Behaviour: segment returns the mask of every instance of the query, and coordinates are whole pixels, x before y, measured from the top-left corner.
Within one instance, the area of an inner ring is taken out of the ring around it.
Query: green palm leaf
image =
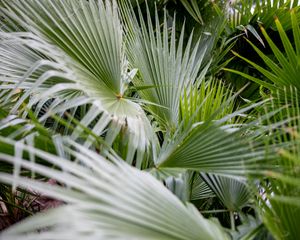
[[[36,216],[13,227],[2,233],[1,237],[8,239],[19,239],[72,238],[80,236],[84,239],[122,239],[226,239],[226,236],[216,224],[203,218],[191,204],[185,206],[160,183],[150,175],[133,168],[113,156],[109,155],[113,163],[109,162],[97,154],[71,141],[66,141],[70,147],[65,150],[81,162],[81,164],[56,156],[47,153],[20,143],[17,145],[22,149],[33,154],[66,171],[52,169],[36,163],[32,164],[18,156],[14,157],[4,154],[0,155],[2,160],[12,163],[16,161],[23,167],[48,177],[55,179],[68,187],[52,186],[38,181],[25,178],[14,178],[13,176],[1,173],[0,178],[2,182],[11,183],[15,182],[21,187],[35,190],[54,198],[62,200],[70,204],[40,215]],[[17,143],[7,139],[1,138],[2,142],[15,145]]]
[[[228,8],[229,22],[232,28],[235,28],[241,25],[245,26],[252,23],[260,23],[264,24],[265,28],[276,28],[273,20],[274,16],[278,16],[280,20],[284,23],[284,29],[287,30],[291,28],[292,26],[288,16],[288,12],[293,9],[297,11],[297,17],[299,23],[299,6],[300,2],[297,0],[268,0],[264,1],[254,0],[241,0],[237,1],[229,1]]]
[[[263,221],[276,239],[296,239],[300,232],[297,222],[300,220],[300,197],[299,180],[300,175],[298,170],[299,166],[299,138],[295,144],[294,153],[291,153],[287,151],[281,151],[282,158],[280,163],[281,168],[287,170],[282,173],[271,172],[266,175],[271,177],[268,184],[264,185],[265,192],[260,201],[260,209]]]
[[[195,20],[201,24],[204,24],[199,7],[197,1],[198,0],[189,0],[191,1],[185,0],[180,0],[180,1],[184,6],[189,13]]]
[[[196,88],[203,79],[211,63],[203,64],[203,60],[208,48],[209,42],[203,41],[201,47],[199,47],[200,39],[192,48],[192,41],[193,37],[192,34],[184,47],[184,27],[183,27],[177,44],[176,39],[176,21],[175,19],[170,27],[167,21],[166,12],[162,24],[161,24],[158,18],[158,14],[156,11],[155,21],[153,25],[149,11],[147,11],[147,25],[140,12],[138,20],[135,16],[132,9],[128,10],[125,3],[122,11],[124,20],[126,19],[127,38],[128,52],[132,65],[140,70],[141,79],[134,81],[135,85],[140,86],[140,85],[153,86],[152,89],[145,90],[140,92],[142,98],[156,104],[148,106],[147,110],[151,112],[157,119],[163,128],[163,130],[170,129],[174,129],[179,124],[179,108],[180,100],[183,94],[183,89],[191,87],[194,83]],[[198,75],[202,66],[202,72]]]
[[[127,61],[124,55],[123,34],[117,7],[115,2],[92,1],[78,0],[55,1],[43,0],[45,1],[4,1],[2,11],[7,19],[18,22],[29,33],[0,33],[1,42],[0,60],[1,64],[0,73],[1,88],[5,90],[12,89],[11,93],[3,99],[6,103],[12,100],[13,92],[17,89],[22,91],[11,112],[17,111],[26,100],[28,109],[39,103],[38,110],[47,100],[55,98],[49,109],[48,114],[41,117],[40,121],[44,120],[52,114],[62,115],[68,110],[73,109],[73,113],[83,105],[88,106],[88,112],[81,122],[82,126],[92,126],[93,132],[100,135],[108,128],[106,139],[108,143],[112,143],[121,130],[125,133],[129,154],[127,160],[131,162],[136,150],[139,152],[136,166],[141,166],[143,155],[155,139],[150,123],[140,105],[128,99],[124,96],[130,78]],[[73,139],[79,138],[83,128],[77,127],[72,135]],[[88,147],[92,143],[86,143]]]
[[[191,200],[197,200],[202,199],[215,197],[216,196],[215,194],[203,179],[203,178],[200,177],[200,173],[194,173],[191,177],[190,182],[191,180]]]
[[[287,97],[284,103],[290,105],[285,114],[281,114],[279,117],[283,119],[287,118],[289,116],[295,116],[287,127],[287,132],[284,140],[288,138],[291,139],[291,147],[280,150],[277,158],[278,170],[276,171],[268,171],[260,182],[261,186],[261,193],[258,199],[259,210],[263,221],[274,237],[276,239],[294,239],[299,236],[300,230],[297,223],[300,221],[300,171],[299,172],[300,161],[299,116],[300,106],[298,98],[293,97],[298,94],[296,90],[291,88],[290,97],[295,100],[291,103]],[[278,105],[283,103],[280,102]]]
[[[241,210],[248,203],[251,196],[251,193],[244,179],[237,179],[211,174],[201,174],[202,177],[208,185],[214,192],[222,202],[228,210],[233,212],[237,212]]]
[[[281,95],[285,94],[283,90],[288,91],[292,85],[294,87],[299,91],[300,87],[298,79],[299,75],[299,41],[300,37],[299,26],[294,10],[291,10],[290,15],[295,45],[293,48],[293,43],[288,37],[281,23],[278,18],[275,19],[275,23],[279,33],[281,41],[285,51],[285,53],[282,52],[277,45],[271,38],[263,27],[260,28],[276,59],[272,59],[264,53],[252,43],[248,41],[253,48],[264,62],[267,66],[265,68],[260,66],[235,52],[234,53],[236,56],[242,59],[251,65],[264,75],[273,85],[268,82],[257,79],[249,75],[235,70],[227,69],[225,70],[233,72],[247,78],[252,81],[256,82],[261,85],[269,89],[275,94],[279,90]],[[284,96],[281,97],[284,99]]]
[[[182,168],[204,172],[217,173],[222,175],[243,176],[250,173],[254,174],[258,173],[257,168],[258,161],[262,164],[261,169],[265,166],[267,168],[271,167],[271,162],[267,163],[267,159],[272,160],[276,155],[276,144],[269,150],[263,141],[269,141],[263,138],[257,140],[257,133],[261,134],[265,131],[279,125],[283,124],[283,122],[275,124],[273,127],[270,125],[266,128],[261,129],[257,132],[250,126],[254,126],[262,120],[255,121],[244,126],[236,124],[220,126],[225,121],[253,107],[250,106],[225,117],[218,121],[207,121],[203,123],[194,124],[191,129],[186,129],[182,132],[178,131],[170,140],[165,142],[155,162],[159,168]],[[267,118],[275,114],[276,111],[264,117]]]
[[[185,90],[182,98],[180,102],[180,121],[184,121],[184,127],[188,127],[190,123],[204,122],[208,120],[213,116],[215,120],[220,119],[233,112],[234,112],[234,106],[236,101],[234,96],[232,90],[226,86],[222,81],[213,80],[203,81],[198,89],[194,88],[189,90],[190,91]],[[223,110],[219,107],[226,102],[226,107],[224,104]],[[235,121],[231,119],[228,123],[232,123]]]

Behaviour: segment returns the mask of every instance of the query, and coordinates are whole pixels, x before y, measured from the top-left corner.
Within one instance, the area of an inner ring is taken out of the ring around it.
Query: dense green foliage
[[[204,239],[297,239],[300,234],[300,131],[299,127],[300,109],[300,2],[287,0],[238,0],[234,1],[186,0],[158,0],[154,1],[130,0],[0,0],[0,214],[4,217],[0,221],[1,239]],[[51,210],[45,202],[54,204]]]

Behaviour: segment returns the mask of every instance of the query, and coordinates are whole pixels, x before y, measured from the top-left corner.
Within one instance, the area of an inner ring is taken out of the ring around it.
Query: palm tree
[[[1,106],[0,149],[1,168],[0,181],[7,188],[10,184],[12,197],[21,191],[29,195],[37,192],[63,202],[62,206],[35,215],[9,228],[0,235],[4,239],[137,239],[252,239],[270,233],[276,239],[292,239],[299,231],[292,221],[299,218],[299,214],[290,215],[294,199],[299,200],[299,194],[293,192],[299,176],[296,170],[298,165],[298,132],[299,104],[297,96],[297,80],[287,81],[285,74],[297,72],[299,23],[298,2],[283,1],[265,4],[258,1],[238,2],[231,6],[223,2],[209,3],[205,1],[158,1],[156,6],[143,1],[79,0],[3,0],[0,4],[0,102]],[[240,35],[239,29],[243,26],[261,43],[270,45],[273,55],[270,59],[255,44],[251,45],[273,73],[233,51],[234,55],[243,59],[245,68],[256,67],[262,79],[234,69],[223,69],[236,61],[230,53]],[[266,28],[275,27],[269,21],[268,9],[285,10],[288,6],[293,9],[289,15],[283,14],[275,23],[285,51],[283,55],[267,32],[262,30],[265,40],[250,22],[266,20]],[[239,89],[232,76],[237,73],[271,91],[270,96],[262,91],[254,100],[245,99],[241,94],[248,86]],[[175,16],[174,6],[185,9],[186,24],[182,20],[182,16]],[[7,193],[0,195],[0,201],[11,207],[11,202],[3,200]],[[46,179],[56,179],[57,185],[47,184]],[[286,33],[291,29],[293,33],[293,42]],[[273,218],[283,217],[279,223],[273,223]],[[271,59],[280,63],[283,68],[279,69]]]

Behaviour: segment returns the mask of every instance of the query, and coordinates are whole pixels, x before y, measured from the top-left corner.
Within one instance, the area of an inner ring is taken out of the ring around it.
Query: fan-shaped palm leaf
[[[119,132],[124,128],[128,141],[128,161],[132,161],[135,150],[139,151],[137,165],[141,166],[142,156],[154,138],[150,124],[145,114],[140,106],[132,101],[125,98],[126,87],[130,79],[128,73],[127,63],[124,53],[122,26],[119,20],[118,9],[114,1],[88,1],[83,0],[49,1],[23,1],[15,0],[13,1],[4,1],[1,10],[7,19],[18,22],[28,33],[7,33],[1,32],[0,55],[0,77],[2,89],[21,89],[22,93],[11,111],[16,111],[24,101],[28,101],[29,108],[36,104],[41,104],[55,97],[47,115],[43,116],[41,120],[55,113],[63,114],[67,109],[75,109],[83,105],[90,105],[89,109],[81,124],[85,126],[92,126],[94,133],[100,135],[108,127],[106,137],[108,143],[112,143]],[[73,134],[73,139],[78,138],[82,130],[79,126]],[[6,102],[10,101],[12,94],[5,98]]]
[[[79,237],[85,239],[133,239],[226,239],[226,236],[216,224],[203,218],[192,205],[185,206],[160,183],[150,175],[139,171],[109,154],[112,164],[97,154],[73,142],[66,142],[71,147],[66,149],[70,154],[80,160],[80,164],[55,156],[20,143],[19,147],[26,151],[30,152],[66,171],[52,169],[36,163],[32,164],[18,156],[13,157],[1,153],[1,159],[12,163],[18,161],[23,168],[27,168],[45,176],[53,178],[68,187],[52,186],[37,181],[24,178],[17,179],[10,175],[0,174],[1,181],[12,184],[16,179],[18,185],[25,188],[30,188],[50,196],[64,201],[69,204],[46,214],[42,214],[13,227],[0,235],[4,239],[35,239],[58,238],[69,239]],[[1,142],[15,145],[17,143],[10,140],[1,138]]]
[[[237,175],[242,176],[247,173],[257,173],[257,163],[262,162],[261,171],[263,167],[269,168],[272,165],[264,160],[275,158],[277,149],[275,144],[269,150],[263,141],[267,140],[263,138],[257,139],[258,132],[260,136],[264,132],[281,125],[288,120],[271,125],[266,128],[263,127],[256,133],[255,128],[263,119],[267,119],[275,114],[278,110],[265,116],[261,120],[257,120],[244,126],[234,124],[221,126],[225,122],[232,117],[237,116],[248,108],[248,110],[255,106],[259,106],[261,103],[242,109],[232,114],[226,116],[218,121],[213,121],[209,120],[203,123],[194,124],[190,129],[185,129],[182,133],[179,129],[169,141],[165,141],[155,162],[159,168],[182,168],[204,172],[210,172],[228,175]],[[250,128],[254,127],[253,132]]]
[[[125,3],[122,10],[124,19],[126,19],[128,54],[130,56],[131,64],[140,70],[141,79],[134,82],[137,86],[144,85],[153,87],[140,92],[141,97],[157,105],[150,105],[146,108],[157,118],[164,131],[165,129],[174,130],[179,125],[179,108],[180,100],[183,94],[183,88],[190,87],[194,84],[197,88],[203,79],[210,65],[210,62],[202,67],[203,58],[207,53],[208,43],[203,42],[203,46],[199,47],[200,39],[192,49],[192,34],[189,38],[188,43],[184,46],[183,37],[184,39],[184,26],[181,33],[177,44],[176,41],[176,22],[174,19],[171,27],[167,22],[166,13],[161,27],[157,12],[156,13],[154,27],[151,21],[151,17],[148,10],[147,21],[147,25],[140,12],[139,20],[134,15],[133,10],[129,11]],[[203,68],[200,76],[198,75],[201,67]]]
[[[215,197],[216,196],[215,194],[207,184],[200,176],[200,173],[195,172],[193,174],[192,173],[190,178],[191,184],[191,192],[190,196],[191,200],[197,200],[202,199]]]
[[[214,192],[222,202],[228,210],[235,212],[240,211],[248,202],[251,196],[251,193],[244,179],[237,179],[211,174],[201,174],[202,177],[208,185]]]

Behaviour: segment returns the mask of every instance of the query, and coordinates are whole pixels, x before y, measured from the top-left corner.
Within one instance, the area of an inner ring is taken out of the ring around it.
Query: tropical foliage
[[[155,1],[101,0],[1,0],[0,6],[0,215],[1,239],[242,239],[297,239],[300,233],[298,226],[300,219],[300,131],[299,127],[300,107],[299,93],[300,21],[299,2],[287,0],[259,1],[159,0]]]

